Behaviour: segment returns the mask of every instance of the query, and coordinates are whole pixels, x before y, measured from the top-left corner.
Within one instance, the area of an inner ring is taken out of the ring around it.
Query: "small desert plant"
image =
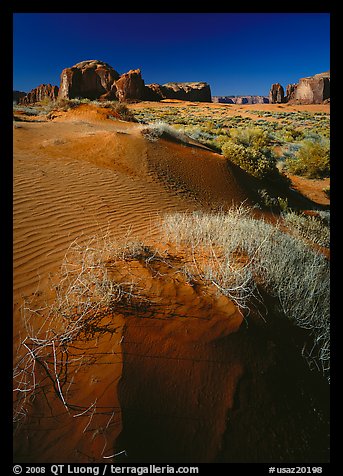
[[[65,111],[67,111],[80,105],[81,103],[79,99],[74,99],[60,98],[56,101],[55,105],[55,109]]]
[[[114,113],[119,115],[121,119],[130,122],[137,122],[137,120],[134,115],[133,113],[128,107],[126,103],[113,100],[113,101],[107,100],[109,101],[90,101],[90,104],[93,104],[97,106],[110,109],[114,111]]]
[[[40,106],[28,106],[16,105],[13,109],[16,113],[16,111],[20,112],[19,111],[28,116],[37,116],[41,114],[41,108],[38,107]]]
[[[122,120],[130,122],[137,122],[133,112],[129,109],[126,103],[113,102],[115,103],[112,105],[112,109],[120,116]]]
[[[187,136],[180,131],[164,122],[161,121],[150,124],[142,129],[141,132],[146,139],[152,142],[156,142],[158,140],[163,137],[170,137],[179,141],[187,141]]]
[[[268,208],[275,209],[285,212],[288,208],[288,200],[289,199],[280,197],[281,196],[274,197],[265,189],[259,189],[257,192],[259,196],[260,200],[259,204],[263,206]]]

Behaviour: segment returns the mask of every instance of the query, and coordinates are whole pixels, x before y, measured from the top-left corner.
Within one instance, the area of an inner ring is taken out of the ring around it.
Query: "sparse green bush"
[[[330,150],[328,141],[313,141],[307,140],[302,142],[302,144],[297,154],[295,159],[287,159],[285,163],[287,170],[291,173],[304,176],[310,178],[321,178],[328,177],[330,173]]]
[[[285,212],[288,208],[288,199],[286,198],[278,197],[280,196],[275,197],[271,196],[269,192],[265,189],[258,189],[258,194],[260,198],[260,204],[268,208],[275,209]]]
[[[274,178],[272,177],[281,176],[276,166],[276,160],[270,150],[266,149],[262,151],[252,147],[245,147],[241,144],[237,144],[231,141],[228,141],[222,145],[222,152],[225,157],[244,170],[259,179]]]
[[[284,136],[284,140],[287,142],[291,142],[303,139],[304,135],[303,131],[296,129],[294,129],[290,127],[286,127],[285,133]]]
[[[246,147],[252,147],[258,149],[264,148],[269,146],[271,142],[269,135],[266,131],[258,127],[249,127],[245,128],[239,128],[230,130],[230,135],[233,141],[238,144],[242,145]]]

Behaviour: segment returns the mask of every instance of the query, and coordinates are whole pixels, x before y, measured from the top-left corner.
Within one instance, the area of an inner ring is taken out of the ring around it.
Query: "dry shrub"
[[[328,376],[330,367],[329,264],[323,255],[315,252],[301,240],[282,232],[280,228],[253,218],[247,208],[242,206],[225,212],[212,214],[199,212],[167,215],[162,224],[167,239],[187,249],[187,258],[178,264],[175,272],[182,272],[189,280],[211,284],[217,288],[219,293],[227,296],[239,305],[247,318],[251,301],[261,299],[259,293],[261,287],[277,300],[279,311],[297,326],[308,330],[312,338],[312,344],[304,346],[302,351],[310,366],[315,365]],[[115,279],[112,272],[119,261],[121,267],[125,261],[144,260],[147,265],[154,260],[164,258],[156,250],[129,238],[120,243],[112,241],[106,236],[93,238],[85,244],[73,242],[65,256],[58,280],[52,283],[51,290],[54,294],[51,300],[37,307],[37,301],[26,301],[22,308],[22,319],[25,324],[25,338],[21,339],[14,367],[14,420],[18,422],[26,417],[32,400],[42,389],[43,382],[37,378],[37,367],[43,368],[43,373],[68,412],[81,413],[87,409],[69,403],[65,389],[71,385],[74,375],[66,370],[66,362],[77,361],[71,350],[72,344],[79,339],[87,341],[98,332],[117,332],[116,313],[123,315],[147,303],[149,297],[143,294],[136,279]],[[102,318],[110,316],[110,324],[103,325]],[[207,250],[204,255],[198,250]]]
[[[300,239],[285,233],[278,227],[252,217],[247,209],[241,207],[224,213],[209,214],[196,212],[191,214],[172,214],[165,218],[163,226],[169,240],[185,245],[191,250],[201,246],[211,250],[220,249],[220,253],[213,251],[213,259],[205,268],[196,263],[197,273],[206,279],[210,279],[222,293],[228,296],[244,309],[248,309],[250,297],[257,294],[260,286],[278,301],[278,310],[300,328],[309,329],[312,339],[312,346],[305,346],[302,353],[311,366],[315,365],[329,377],[330,362],[329,358],[330,330],[330,286],[329,263],[323,255],[314,251]],[[243,265],[239,265],[238,257],[244,258]]]
[[[326,247],[330,247],[330,235],[329,216],[329,212],[316,215],[307,215],[300,213],[300,214],[293,211],[287,211],[283,216],[286,224],[300,236],[320,246]]]
[[[66,362],[70,365],[74,358],[71,346],[78,339],[86,340],[94,336],[94,332],[116,332],[117,325],[115,317],[118,307],[125,308],[131,300],[140,299],[139,291],[132,281],[116,282],[110,275],[108,264],[110,260],[114,266],[116,260],[133,259],[146,251],[141,243],[127,239],[124,243],[113,242],[106,236],[93,238],[85,244],[80,244],[76,241],[71,244],[65,256],[57,281],[51,281],[51,289],[53,296],[43,304],[38,305],[38,296],[26,301],[22,307],[22,319],[25,325],[25,338],[21,340],[17,353],[14,369],[14,421],[18,422],[26,417],[30,403],[42,389],[44,383],[37,378],[37,367],[41,368],[48,382],[52,382],[54,390],[68,412],[74,410],[79,412],[82,408],[69,404],[64,390],[74,378],[71,372],[67,373]],[[102,327],[101,320],[108,315],[112,316],[113,321],[110,327]]]

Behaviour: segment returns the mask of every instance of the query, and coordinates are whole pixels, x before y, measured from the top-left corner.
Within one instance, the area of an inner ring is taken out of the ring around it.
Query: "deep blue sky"
[[[290,83],[298,82],[299,78],[326,71],[330,68],[330,15],[325,13],[136,13],[15,13],[14,18],[13,66],[13,89],[27,91],[42,83],[58,84],[61,70],[87,59],[98,59],[108,63],[121,74],[140,67],[145,84],[190,81],[206,81],[211,85],[212,95],[267,95],[272,83],[279,82],[285,87]]]

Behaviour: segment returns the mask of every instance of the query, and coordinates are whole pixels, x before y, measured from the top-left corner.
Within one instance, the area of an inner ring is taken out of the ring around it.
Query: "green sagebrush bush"
[[[244,128],[239,128],[230,130],[230,135],[233,141],[237,144],[242,145],[246,147],[252,147],[256,149],[259,149],[267,147],[271,144],[271,140],[269,136],[268,132],[258,127],[248,127]]]
[[[287,159],[285,162],[285,166],[288,172],[298,175],[301,175],[310,178],[321,178],[328,177],[330,173],[330,152],[329,141],[318,141],[304,140],[302,143],[294,159]]]
[[[280,174],[276,166],[276,159],[270,150],[266,149],[262,149],[260,150],[254,147],[246,147],[241,144],[237,144],[231,141],[228,141],[222,145],[222,152],[225,157],[244,170],[259,179],[272,178],[280,175]]]

